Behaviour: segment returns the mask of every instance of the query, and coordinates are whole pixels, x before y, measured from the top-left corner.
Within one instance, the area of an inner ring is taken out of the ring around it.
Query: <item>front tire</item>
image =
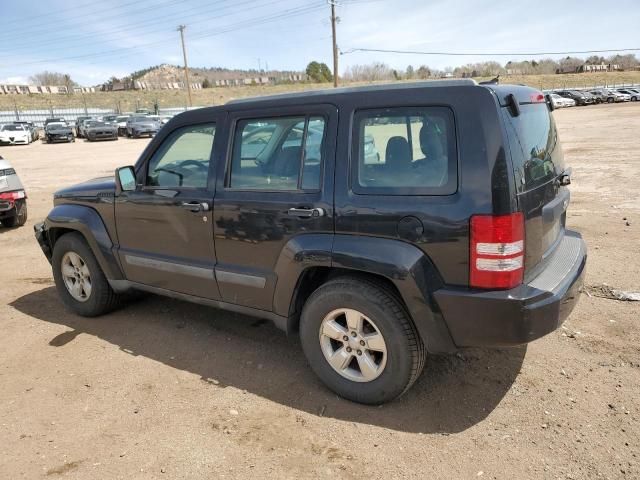
[[[353,277],[340,277],[323,284],[308,299],[303,308],[300,324],[300,336],[303,350],[313,370],[328,387],[339,395],[353,401],[366,404],[380,404],[394,399],[403,394],[417,379],[425,365],[426,353],[424,345],[402,303],[387,287],[365,278]]]
[[[91,250],[80,233],[70,233],[64,235],[57,240],[53,249],[52,262],[53,275],[58,293],[65,307],[81,316],[94,317],[107,313],[117,307],[119,303],[119,297],[111,288]]]

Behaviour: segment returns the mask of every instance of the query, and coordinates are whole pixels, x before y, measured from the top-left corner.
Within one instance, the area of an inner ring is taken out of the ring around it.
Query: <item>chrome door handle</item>
[[[316,218],[321,217],[325,215],[324,209],[320,208],[290,208],[288,211],[288,215],[297,217],[302,218]]]
[[[210,207],[208,203],[206,202],[182,202],[181,207],[185,209],[195,213],[200,212],[204,212],[209,211]]]

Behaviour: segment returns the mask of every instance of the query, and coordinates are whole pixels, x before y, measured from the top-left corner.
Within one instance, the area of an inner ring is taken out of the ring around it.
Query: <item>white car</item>
[[[32,141],[32,136],[31,132],[20,124],[5,124],[0,127],[0,145],[7,145],[22,144],[29,145]]]
[[[0,222],[3,227],[12,227],[21,226],[25,224],[27,220],[27,196],[23,186],[15,170],[8,161],[4,159],[0,155]]]
[[[554,93],[549,94],[549,95],[554,106],[556,108],[571,107],[576,105],[576,104],[575,100],[568,98],[566,98]]]

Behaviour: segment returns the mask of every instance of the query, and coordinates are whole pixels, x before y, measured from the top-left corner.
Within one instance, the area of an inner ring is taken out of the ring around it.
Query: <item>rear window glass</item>
[[[457,164],[454,119],[450,109],[443,107],[400,107],[360,111],[355,114],[354,133],[355,143],[352,164],[352,189],[356,194],[408,195],[442,195],[455,193],[457,186]]]
[[[547,104],[520,104],[520,116],[513,117],[505,107],[503,109],[516,181],[520,189],[529,190],[545,183],[553,179],[564,170],[564,159],[554,120],[546,105]]]

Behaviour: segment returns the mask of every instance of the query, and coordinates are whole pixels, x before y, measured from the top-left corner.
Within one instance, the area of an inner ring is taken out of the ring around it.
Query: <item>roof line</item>
[[[460,86],[477,86],[478,84],[474,79],[445,79],[443,80],[435,80],[415,82],[391,83],[351,87],[331,88],[286,93],[242,98],[228,101],[226,105],[240,104],[258,101],[274,100],[292,98],[296,98],[302,96],[316,96],[366,92],[411,89]]]

